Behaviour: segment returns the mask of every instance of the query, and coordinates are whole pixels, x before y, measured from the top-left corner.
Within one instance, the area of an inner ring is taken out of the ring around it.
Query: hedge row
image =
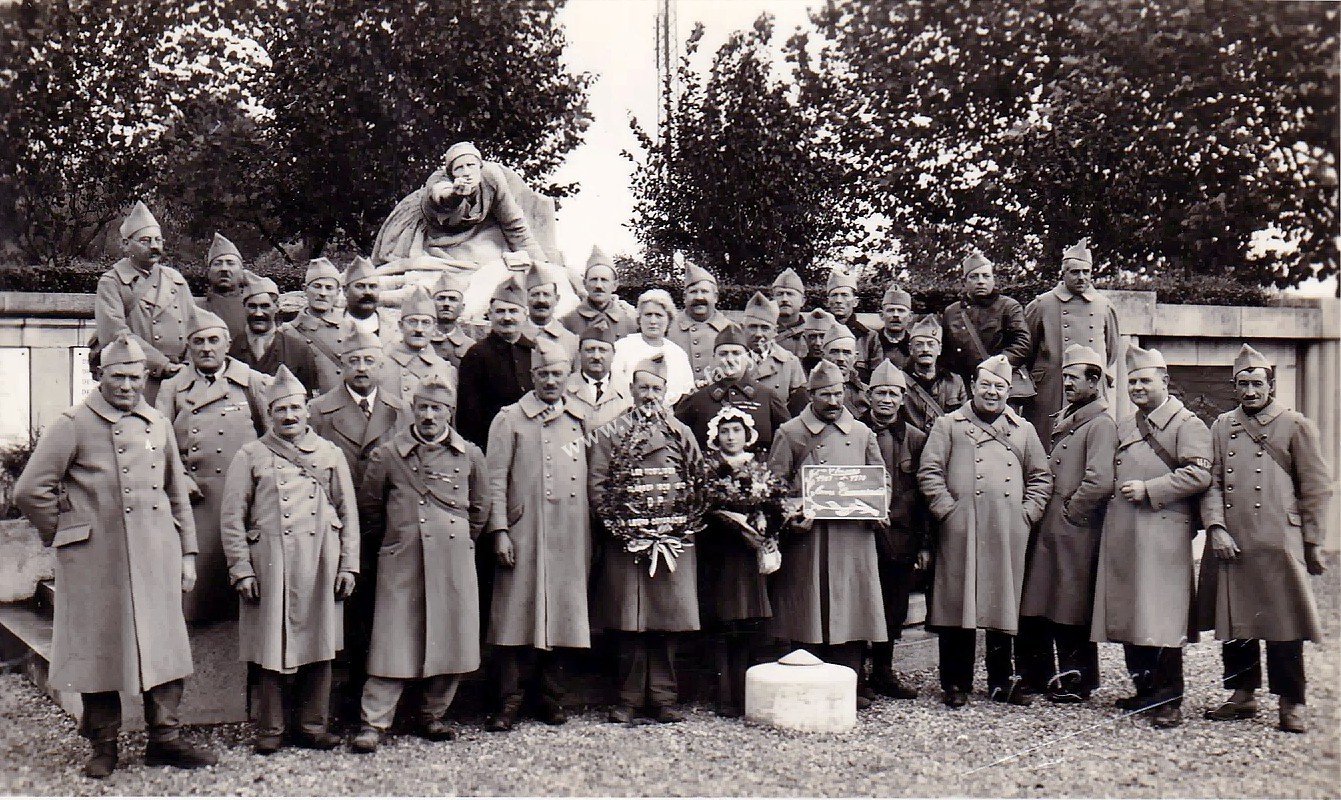
[[[1100,282],[1105,288],[1155,291],[1161,303],[1240,306],[1259,306],[1268,304],[1273,294],[1259,287],[1240,283],[1229,277],[1199,275],[1183,276],[1160,275],[1153,278],[1125,278]],[[94,293],[99,276],[110,266],[110,262],[85,261],[59,267],[0,266],[0,291]],[[938,275],[933,279],[914,278],[901,284],[914,298],[915,312],[939,311],[958,298],[959,286]],[[263,272],[275,280],[283,292],[301,290],[305,267],[274,258],[263,266]],[[767,291],[768,287],[722,285],[718,304],[727,309],[742,309],[755,291]],[[1001,287],[1004,292],[1024,302],[1055,286],[1055,280],[1019,282]],[[681,294],[680,284],[655,283],[620,287],[619,294],[631,303],[646,289],[662,288],[678,299]],[[877,311],[885,287],[863,285],[859,290],[859,310]],[[201,265],[180,268],[196,295],[204,294],[206,287],[205,270]],[[824,301],[823,286],[809,288],[807,307],[822,306]]]

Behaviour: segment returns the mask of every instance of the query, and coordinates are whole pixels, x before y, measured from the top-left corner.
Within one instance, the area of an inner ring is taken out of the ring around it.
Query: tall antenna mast
[[[669,86],[671,103],[675,97],[678,54],[678,41],[676,12],[677,0],[659,0],[654,26],[657,79],[657,98],[658,120],[659,124],[668,122],[667,116],[672,110],[663,100],[662,92]]]

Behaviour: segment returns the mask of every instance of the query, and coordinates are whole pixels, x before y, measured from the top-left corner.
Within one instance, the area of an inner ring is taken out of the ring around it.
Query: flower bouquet
[[[753,458],[734,465],[718,456],[707,488],[713,515],[731,524],[757,553],[760,574],[770,574],[780,567],[781,557],[778,545],[783,500],[788,486],[766,464]]]

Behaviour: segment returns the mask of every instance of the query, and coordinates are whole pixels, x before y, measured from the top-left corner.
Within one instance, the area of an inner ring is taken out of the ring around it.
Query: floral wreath
[[[741,421],[746,429],[747,439],[745,445],[746,449],[750,448],[758,441],[759,435],[752,416],[738,407],[730,405],[725,405],[709,421],[707,427],[707,447],[713,450],[720,450],[717,440],[719,428],[722,423],[729,421]]]
[[[667,421],[665,409],[659,407],[649,412],[641,408],[633,413],[631,426],[626,436],[616,443],[612,451],[601,501],[594,510],[611,534],[623,544],[626,552],[649,564],[649,576],[654,577],[662,561],[672,573],[676,568],[675,559],[693,544],[692,537],[702,529],[707,500],[704,466],[697,450],[689,446],[680,432]],[[666,437],[667,466],[648,468],[644,464],[652,434],[660,428]]]

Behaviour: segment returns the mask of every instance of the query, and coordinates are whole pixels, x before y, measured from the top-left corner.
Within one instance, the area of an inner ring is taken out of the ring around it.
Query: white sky
[[[654,132],[659,93],[656,71],[654,24],[658,0],[570,0],[560,15],[569,43],[567,57],[571,70],[592,73],[596,80],[589,90],[589,108],[594,118],[582,145],[572,151],[553,179],[557,182],[580,181],[582,190],[574,197],[564,199],[558,219],[556,239],[570,266],[584,264],[593,244],[599,244],[608,253],[637,255],[641,249],[629,227],[634,202],[628,188],[634,165],[620,155],[621,150],[638,151],[628,121],[635,116],[646,131]],[[748,28],[764,10],[774,14],[778,41],[784,41],[795,27],[806,24],[809,3],[804,0],[678,0],[676,10],[679,49],[697,21],[705,23],[706,33],[699,51],[706,61],[733,31]]]

